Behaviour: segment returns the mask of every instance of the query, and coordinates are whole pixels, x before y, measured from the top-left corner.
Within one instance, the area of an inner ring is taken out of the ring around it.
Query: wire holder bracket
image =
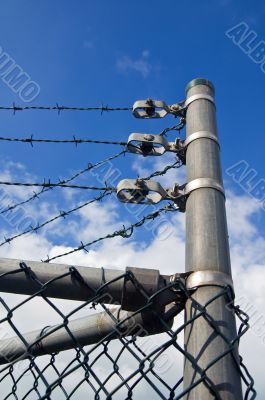
[[[129,152],[142,155],[143,156],[160,156],[167,152],[179,153],[180,151],[184,149],[183,142],[178,138],[173,142],[168,142],[164,136],[160,135],[146,134],[136,133],[132,133],[129,137],[127,143],[127,148]]]
[[[169,142],[164,136],[156,134],[138,133],[131,133],[128,138],[127,143],[127,150],[132,153],[144,156],[160,156],[168,152],[172,152],[178,154],[185,164],[186,153],[188,146],[195,141],[202,138],[212,140],[220,147],[218,139],[212,132],[208,131],[197,131],[188,136],[186,140],[182,140],[181,138],[177,137],[174,142]]]
[[[171,114],[175,116],[182,116],[184,109],[181,103],[177,103],[170,106],[163,101],[159,100],[148,99],[146,100],[140,100],[136,101],[133,105],[133,115],[137,118],[147,119],[154,118],[164,118],[167,114]]]
[[[191,192],[201,188],[211,188],[217,190],[225,197],[224,187],[218,182],[210,178],[199,178],[182,185],[176,183],[173,188],[165,189],[159,183],[155,181],[138,178],[139,179],[124,179],[119,182],[116,189],[118,198],[121,202],[139,204],[156,204],[164,200],[169,200],[174,202],[179,207],[179,211],[183,212],[185,211],[186,201]]]
[[[120,201],[125,203],[144,204],[156,204],[163,200],[170,200],[177,204],[180,210],[180,211],[184,211],[185,199],[184,192],[184,188],[177,184],[171,189],[164,189],[158,182],[150,180],[134,179],[125,179],[121,180],[117,186],[117,196]]]

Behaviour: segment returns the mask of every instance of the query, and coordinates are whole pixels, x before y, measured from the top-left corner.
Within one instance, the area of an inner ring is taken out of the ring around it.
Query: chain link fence
[[[1,296],[0,345],[0,390],[2,399],[30,400],[43,399],[59,400],[64,399],[113,399],[118,400],[131,399],[144,400],[147,396],[151,399],[187,399],[197,385],[203,384],[215,399],[223,399],[222,392],[214,386],[209,377],[209,370],[224,357],[231,356],[240,372],[244,388],[244,399],[254,399],[256,395],[253,380],[244,365],[241,357],[237,360],[233,354],[242,336],[246,333],[249,327],[247,314],[234,304],[232,291],[229,286],[218,289],[217,293],[207,304],[199,304],[195,298],[196,290],[188,290],[186,284],[186,274],[181,274],[170,280],[164,280],[157,291],[151,294],[146,291],[137,277],[130,271],[122,272],[113,280],[107,280],[102,268],[102,282],[98,289],[94,290],[75,267],[69,267],[65,273],[47,281],[41,280],[26,263],[20,262],[17,269],[13,268],[1,275],[0,280],[8,283],[9,279],[23,277],[34,289],[30,295],[26,295],[6,293]],[[190,328],[197,319],[203,319],[211,326],[213,337],[223,340],[225,350],[204,369],[200,368],[200,361],[191,357],[184,342],[184,330]],[[211,305],[223,297],[230,312],[236,315],[238,322],[238,334],[231,340],[226,338],[219,322],[212,320],[210,311]],[[87,301],[75,301],[56,299],[47,294],[51,293],[55,284],[59,287],[66,277],[79,286],[83,293],[87,290]],[[107,289],[125,281],[135,292],[134,310],[128,302],[126,311],[117,304],[107,304],[112,302]],[[195,371],[193,383],[186,387],[183,383],[183,366],[185,360],[191,362]],[[195,311],[190,319],[185,318],[185,307],[187,300]]]

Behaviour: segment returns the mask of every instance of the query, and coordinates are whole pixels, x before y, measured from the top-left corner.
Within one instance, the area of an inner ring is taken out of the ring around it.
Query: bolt
[[[154,140],[154,136],[150,134],[145,134],[144,137],[145,140],[150,141]]]
[[[170,196],[171,195],[174,197],[179,195],[179,185],[176,183],[173,188],[168,192],[170,192]]]
[[[149,99],[146,100],[146,104],[149,106],[153,106],[153,100],[149,98]]]
[[[144,186],[145,184],[145,183],[142,178],[137,178],[136,180],[136,184],[139,186]]]
[[[180,106],[179,104],[174,104],[170,106],[171,110],[175,112],[179,111],[181,107]]]

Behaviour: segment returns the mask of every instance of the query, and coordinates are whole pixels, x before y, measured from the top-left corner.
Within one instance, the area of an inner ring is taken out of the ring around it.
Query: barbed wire
[[[180,118],[180,123],[178,125],[174,125],[174,126],[163,129],[159,134],[161,136],[166,136],[167,133],[171,131],[176,131],[180,132],[184,127],[186,125],[186,121],[184,117]]]
[[[8,238],[3,238],[5,239],[4,241],[0,243],[0,247],[6,244],[11,242],[16,239],[30,233],[35,232],[35,233],[45,226],[61,218],[65,218],[71,214],[89,205],[98,201],[100,201],[107,196],[112,194],[114,192],[110,191],[106,191],[101,194],[93,199],[83,203],[82,204],[71,209],[66,211],[61,210],[59,214],[51,218],[40,224],[39,223],[35,226],[30,226],[29,228],[22,232],[18,234]]]
[[[120,156],[124,155],[129,151],[125,150],[124,150],[120,152],[101,161],[94,164],[89,164],[83,169],[79,171],[69,178],[64,180],[66,184],[72,181],[83,174],[105,163],[113,160],[120,157]],[[13,210],[20,206],[24,205],[37,198],[48,191],[53,189],[55,187],[43,187],[39,192],[35,192],[27,199],[10,206],[6,207],[5,209],[0,212],[0,215]]]
[[[4,237],[4,241],[0,242],[0,247],[6,244],[11,242],[16,239],[27,234],[35,232],[36,233],[42,228],[47,225],[61,218],[65,218],[71,214],[97,201],[101,201],[105,197],[113,193],[114,192],[107,189],[102,194],[89,201],[85,202],[80,205],[73,208],[67,211],[60,210],[59,214],[47,220],[42,223],[39,223],[35,226],[31,226],[26,230],[8,238]],[[151,174],[147,177],[141,179],[148,180],[157,176],[162,176],[167,173],[168,170],[175,168],[179,168],[182,164],[180,160],[176,160],[173,164],[166,166],[163,170],[157,171]]]
[[[27,183],[20,182],[16,182],[0,181],[0,185],[15,186],[30,187],[34,187],[51,188],[58,187],[75,189],[90,190],[96,190],[100,191],[101,190],[105,190],[116,191],[116,187],[107,187],[109,186],[101,187],[94,186],[80,185],[72,185],[66,184],[64,180],[61,180],[61,181],[57,183],[53,183],[49,181],[46,182],[45,179],[43,183],[31,183],[25,182]]]
[[[109,107],[107,104],[106,106],[102,104],[101,106],[83,107],[69,106],[65,106],[57,104],[53,106],[16,106],[14,102],[12,106],[0,106],[0,110],[9,110],[13,111],[14,115],[17,111],[34,110],[56,111],[57,111],[58,115],[63,111],[101,111],[101,115],[104,112],[115,111],[132,111],[132,107]]]
[[[50,180],[46,181],[44,179],[43,183],[35,182],[34,183],[30,182],[18,182],[0,181],[0,185],[12,186],[33,187],[43,187],[41,189],[58,187],[75,189],[88,190],[94,190],[101,191],[99,190],[107,191],[105,190],[115,192],[117,188],[109,186],[102,187],[83,185],[72,185],[68,184],[69,180],[60,180],[56,183],[50,182]],[[169,170],[173,168],[178,168],[183,165],[182,161],[179,159],[171,165],[166,166],[162,171],[156,171],[149,176],[150,177],[142,178],[140,179],[147,180],[157,176],[163,175]],[[83,170],[75,174],[75,178],[85,172],[95,167],[96,165],[86,167],[84,170]],[[41,190],[39,194],[34,194],[31,199],[38,197],[38,195],[44,192],[44,190]],[[11,206],[4,210],[0,214],[9,210],[9,211],[15,207]],[[126,150],[125,150],[118,154],[120,155],[126,153]],[[115,157],[108,158],[108,160],[112,159],[117,156],[113,156]]]
[[[153,178],[153,177],[162,176],[166,174],[169,170],[174,169],[180,168],[183,164],[182,160],[180,160],[177,156],[177,160],[172,164],[168,165],[165,166],[163,170],[159,170],[152,173],[148,176],[143,178],[138,178],[141,180],[149,180]]]
[[[156,219],[161,213],[165,212],[178,211],[179,209],[170,204],[169,205],[162,207],[151,213],[143,217],[143,218],[127,227],[123,226],[123,228],[119,230],[96,239],[85,244],[81,241],[79,246],[73,249],[63,253],[56,255],[52,257],[47,256],[47,259],[41,261],[45,262],[49,262],[56,259],[69,255],[82,250],[88,252],[87,247],[88,247],[99,242],[107,239],[111,239],[116,237],[129,238],[131,237],[133,233],[135,228],[141,227],[146,221]]]
[[[75,144],[76,146],[79,144],[99,144],[114,145],[127,146],[127,142],[123,141],[111,141],[107,140],[89,139],[77,138],[74,134],[71,139],[53,139],[43,138],[35,139],[33,134],[28,137],[23,138],[13,137],[0,137],[0,141],[17,142],[29,144],[33,147],[33,143],[44,143],[67,144]],[[163,129],[159,134],[161,136],[166,136],[167,133],[171,131],[178,131],[178,132],[182,130],[185,124],[185,120],[182,118],[180,123],[177,125]]]
[[[0,137],[0,141],[16,142],[27,143],[31,145],[33,148],[33,143],[46,143],[65,144],[69,143],[71,144],[75,144],[76,146],[79,144],[98,144],[115,145],[126,146],[128,142],[120,141],[96,140],[97,139],[80,139],[73,136],[73,139],[35,139],[33,134],[30,137],[26,138],[4,137]]]

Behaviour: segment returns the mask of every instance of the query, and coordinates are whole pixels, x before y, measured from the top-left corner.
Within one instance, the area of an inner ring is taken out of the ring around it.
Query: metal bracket
[[[185,158],[185,152],[189,144],[194,141],[198,139],[205,138],[215,141],[219,145],[218,138],[209,131],[199,131],[192,134],[184,141],[179,138],[176,138],[175,142],[168,142],[164,136],[160,135],[150,134],[132,133],[129,137],[127,143],[127,148],[129,152],[142,155],[143,156],[160,156],[167,152],[173,152],[181,155],[184,160]]]
[[[156,204],[163,200],[170,200],[177,204],[181,212],[185,211],[186,200],[190,193],[195,190],[201,188],[212,188],[217,190],[225,196],[225,193],[222,185],[211,178],[199,178],[181,186],[177,184],[171,189],[164,189],[157,181],[138,179],[125,179],[120,181],[117,186],[117,196],[120,201],[125,203],[144,204]]]
[[[148,203],[156,204],[163,200],[170,199],[170,198],[166,190],[162,188],[162,186],[157,182],[149,180],[150,181],[146,181],[139,179],[125,179],[120,181],[117,187],[117,195],[118,199],[122,202],[129,203],[143,204]]]
[[[185,102],[185,106],[186,108],[193,102],[200,99],[204,99],[209,101],[215,105],[215,101],[213,97],[209,95],[205,94],[195,94],[197,95],[190,96]]]
[[[218,139],[214,134],[209,131],[197,131],[188,136],[184,143],[185,149],[187,148],[190,143],[198,139],[205,138],[212,140],[217,143],[219,147],[220,147]]]
[[[181,104],[174,104],[170,106],[168,106],[164,101],[158,100],[149,99],[145,100],[139,100],[134,103],[133,108],[133,115],[137,118],[143,118],[147,119],[152,118],[162,118],[166,116],[168,114],[172,114],[176,116],[181,114],[183,108]]]
[[[157,182],[150,180],[146,181],[141,179],[123,179],[117,186],[117,196],[120,201],[125,203],[144,204],[156,204],[163,200],[170,200],[177,204],[180,211],[185,211],[185,198],[184,187],[177,184],[171,189],[165,189]]]
[[[191,96],[184,102],[177,103],[172,105],[167,105],[164,101],[158,100],[149,99],[145,100],[139,100],[134,103],[132,111],[134,116],[137,118],[149,119],[152,118],[164,118],[167,114],[171,114],[175,116],[183,116],[188,106],[193,102],[200,99],[204,99],[209,101],[215,105],[215,102],[213,97],[209,95],[205,94],[197,94],[192,96]]]
[[[223,194],[225,196],[224,188],[223,187],[220,183],[215,180],[211,178],[198,178],[187,183],[185,187],[185,196],[187,196],[193,191],[200,188],[212,188],[217,190]]]
[[[183,142],[177,138],[175,142],[168,142],[163,135],[159,135],[145,134],[135,133],[131,133],[128,139],[127,146],[128,151],[145,156],[159,156],[163,155],[166,151],[177,153],[183,149]]]
[[[230,286],[233,291],[233,281],[231,277],[227,274],[222,272],[216,271],[207,270],[203,270],[201,271],[192,272],[187,278],[186,283],[186,288],[190,290],[197,289],[198,287],[207,286],[216,286],[223,287]]]

